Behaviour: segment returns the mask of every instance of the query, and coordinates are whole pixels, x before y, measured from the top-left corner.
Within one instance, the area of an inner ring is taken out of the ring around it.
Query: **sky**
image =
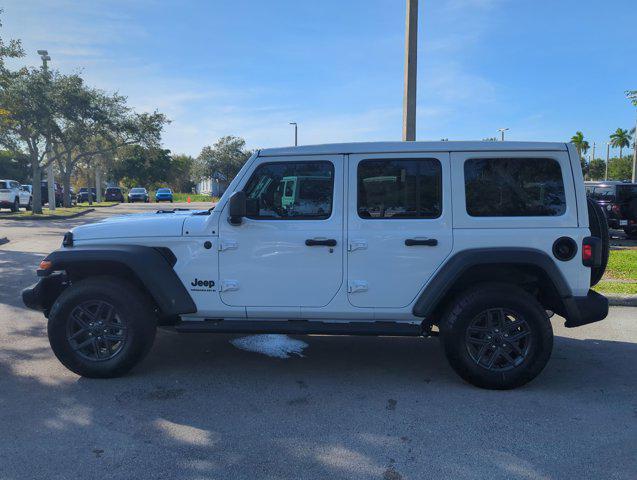
[[[21,38],[28,56],[21,62],[38,66],[37,49],[48,49],[52,67],[66,73],[80,72],[90,85],[127,96],[130,104],[140,111],[160,110],[172,119],[163,136],[164,145],[175,153],[197,154],[224,134],[242,136],[251,149],[293,144],[293,130],[289,122],[299,123],[299,144],[363,141],[401,140],[404,61],[405,0],[83,0],[0,0],[3,39]],[[609,134],[617,128],[633,128],[637,111],[626,99],[623,91],[637,88],[636,0],[419,0],[417,140],[477,140],[498,135],[497,128],[508,127],[507,140],[566,141],[578,130],[604,154]]]

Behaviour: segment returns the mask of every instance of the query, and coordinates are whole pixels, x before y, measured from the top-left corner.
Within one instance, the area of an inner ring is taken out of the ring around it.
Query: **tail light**
[[[621,213],[620,208],[621,207],[617,204],[613,204],[611,208],[612,212],[618,215]]]
[[[582,250],[582,262],[584,266],[591,267],[597,267],[601,266],[602,260],[602,244],[601,240],[597,237],[586,237],[583,239]]]

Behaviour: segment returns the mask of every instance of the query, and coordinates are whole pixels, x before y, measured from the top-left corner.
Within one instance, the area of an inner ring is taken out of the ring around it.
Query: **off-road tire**
[[[551,355],[553,344],[553,331],[546,312],[533,296],[520,288],[509,284],[491,283],[476,286],[465,291],[457,296],[457,300],[448,308],[440,323],[440,336],[448,361],[457,374],[466,381],[480,388],[501,390],[519,387],[534,379],[543,370]],[[505,371],[493,371],[480,364],[472,357],[467,339],[469,328],[482,313],[493,309],[503,309],[514,312],[526,322],[529,342],[525,356],[520,359],[518,364]]]
[[[609,257],[610,243],[609,229],[606,216],[603,210],[596,202],[589,198],[587,198],[589,221],[589,228],[592,236],[600,238],[602,243],[602,261],[600,267],[591,267],[591,287],[597,284],[601,279],[606,269]]]
[[[63,365],[78,375],[91,378],[110,378],[124,375],[145,357],[152,346],[156,332],[157,321],[150,300],[133,285],[120,279],[111,277],[95,277],[76,282],[62,292],[52,306],[48,321],[48,336],[53,352]],[[68,322],[72,321],[71,314],[76,307],[90,301],[103,301],[113,306],[126,328],[126,338],[120,350],[111,358],[104,360],[89,360],[74,351],[68,338]]]

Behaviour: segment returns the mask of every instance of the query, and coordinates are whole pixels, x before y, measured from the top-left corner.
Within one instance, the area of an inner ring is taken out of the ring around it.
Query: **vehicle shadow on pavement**
[[[437,339],[309,336],[297,337],[308,344],[303,357],[273,358],[237,349],[229,343],[233,335],[182,335],[161,331],[148,358],[126,377],[108,380],[79,379],[55,361],[47,343],[43,320],[29,315],[23,327],[7,329],[8,342],[0,347],[0,427],[4,440],[0,447],[0,462],[4,478],[66,477],[71,478],[356,478],[399,479],[435,477],[448,478],[629,478],[636,470],[634,452],[637,435],[637,401],[635,393],[637,346],[632,343],[557,337],[552,360],[539,378],[524,388],[503,392],[480,390],[462,382],[447,365]]]
[[[23,307],[21,296],[21,290],[37,281],[36,269],[45,255],[39,253],[5,250],[0,250],[0,270],[1,274],[0,283],[0,304],[5,304],[17,307]]]

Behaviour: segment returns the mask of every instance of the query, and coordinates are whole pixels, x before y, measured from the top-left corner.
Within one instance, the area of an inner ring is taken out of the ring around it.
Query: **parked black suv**
[[[637,238],[637,183],[631,183],[612,181],[606,182],[586,182],[586,187],[587,195],[597,203],[604,211],[610,228],[623,229],[628,237],[633,238]]]
[[[87,187],[81,187],[78,194],[77,199],[78,203],[85,203],[89,202],[89,188]],[[94,202],[96,202],[97,197],[95,188],[90,188],[93,203]]]
[[[107,201],[124,202],[124,196],[121,188],[119,187],[107,187],[105,193],[105,200]]]

